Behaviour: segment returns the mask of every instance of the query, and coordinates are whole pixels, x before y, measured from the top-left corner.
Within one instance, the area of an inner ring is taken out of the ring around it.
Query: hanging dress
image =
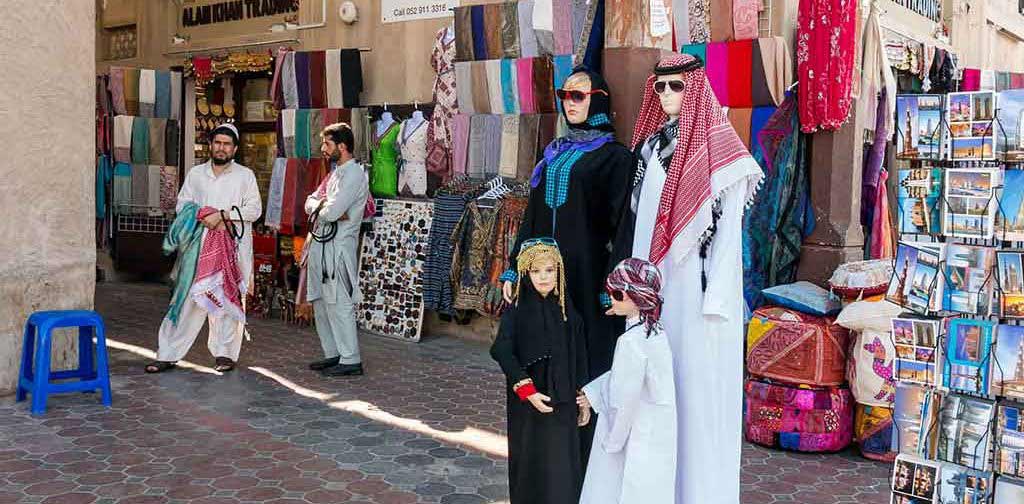
[[[371,151],[372,167],[370,185],[371,192],[376,197],[396,197],[398,186],[398,154],[396,146],[400,127],[398,123],[394,121],[383,134],[379,135],[374,130],[373,143]]]
[[[427,191],[427,171],[426,167],[428,122],[422,119],[417,125],[410,119],[401,123],[398,136],[398,146],[400,150],[402,162],[398,180],[399,193],[405,196],[424,197]]]

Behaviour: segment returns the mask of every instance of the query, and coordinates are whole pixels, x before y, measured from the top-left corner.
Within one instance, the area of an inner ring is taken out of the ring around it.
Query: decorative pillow
[[[887,291],[893,272],[892,259],[873,260],[852,262],[841,265],[836,269],[829,282],[830,289],[839,296],[848,300],[857,300],[883,294]]]
[[[832,298],[829,292],[824,289],[806,281],[796,282],[796,283],[777,286],[763,290],[762,293],[770,303],[804,313],[812,315],[823,316],[836,314],[840,311],[841,305],[837,300]]]

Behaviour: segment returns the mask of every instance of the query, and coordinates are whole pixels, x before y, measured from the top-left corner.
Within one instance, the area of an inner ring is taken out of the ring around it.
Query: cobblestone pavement
[[[312,503],[330,502],[394,504],[417,503],[468,504],[507,501],[503,387],[499,371],[482,345],[438,336],[415,345],[373,336],[362,336],[366,377],[326,379],[304,367],[321,355],[315,332],[273,320],[251,320],[252,341],[245,342],[239,370],[221,377],[211,370],[212,360],[201,338],[186,359],[194,365],[158,375],[144,375],[141,368],[151,357],[166,300],[164,287],[151,284],[99,284],[95,303],[107,322],[115,406],[104,410],[95,394],[74,394],[51,397],[46,415],[36,419],[27,414],[27,404],[15,404],[12,397],[0,399],[0,502],[89,503],[237,502]],[[869,462],[853,454],[818,456],[784,453],[746,445],[744,452],[743,504],[786,502],[812,504],[888,502],[887,465]]]

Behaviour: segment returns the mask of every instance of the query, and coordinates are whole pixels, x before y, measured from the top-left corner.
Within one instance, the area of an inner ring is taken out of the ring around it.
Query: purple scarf
[[[569,135],[554,140],[545,147],[544,156],[536,166],[530,179],[531,187],[536,188],[540,182],[544,167],[553,162],[563,153],[569,150],[576,150],[586,153],[593,151],[614,140],[612,133],[596,130],[571,130]],[[576,134],[575,131],[580,131],[581,134]]]

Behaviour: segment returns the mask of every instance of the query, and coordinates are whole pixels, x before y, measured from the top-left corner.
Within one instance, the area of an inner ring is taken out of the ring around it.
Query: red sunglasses
[[[583,102],[588,97],[595,94],[603,94],[607,96],[607,92],[601,89],[597,89],[588,91],[557,89],[556,91],[556,95],[560,100],[578,103]]]

